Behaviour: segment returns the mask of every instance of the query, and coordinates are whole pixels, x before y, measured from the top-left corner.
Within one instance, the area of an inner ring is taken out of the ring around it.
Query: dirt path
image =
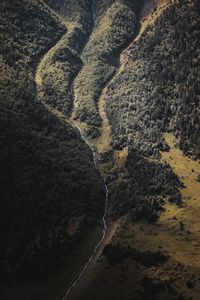
[[[78,130],[82,138],[85,142],[90,148],[93,154],[94,166],[97,167],[96,159],[96,155],[95,150],[99,153],[110,151],[112,151],[112,148],[110,144],[111,128],[107,117],[105,108],[107,97],[106,98],[108,84],[112,82],[115,78],[117,76],[122,72],[126,65],[127,61],[127,52],[129,48],[128,46],[121,54],[120,57],[119,67],[115,74],[104,89],[99,99],[98,106],[99,112],[102,122],[101,136],[94,141],[87,140],[84,136],[84,129],[81,124],[73,120],[67,119],[63,116],[63,114],[45,104],[47,108]],[[66,295],[63,299],[69,299],[76,298],[93,279],[95,269],[101,256],[102,251],[105,245],[109,243],[114,235],[116,230],[119,225],[119,221],[113,223],[107,228],[105,221],[106,216],[107,212],[108,198],[108,194],[106,194],[106,204],[105,211],[102,222],[103,222],[103,235],[100,241],[98,241],[93,253],[88,261],[67,290]],[[42,100],[42,72],[45,67],[45,63],[48,58],[52,56],[54,52],[59,46],[61,44],[67,33],[65,33],[55,46],[54,46],[46,53],[38,66],[36,73],[35,79],[38,89],[38,94]],[[118,150],[116,154],[114,151],[114,157],[116,158],[115,167],[117,167],[116,164],[120,164],[126,160],[126,156],[128,152],[126,150],[122,150],[122,155]],[[140,32],[134,42],[138,39],[147,26],[149,25],[150,21],[145,21],[141,28]],[[64,23],[68,30],[68,25],[65,21]],[[105,187],[107,192],[107,186],[105,182]],[[61,17],[54,13],[56,16]],[[165,6],[162,6],[164,10]],[[155,21],[156,18],[152,19]],[[53,10],[49,8],[51,11]],[[150,11],[149,14],[150,17]],[[94,18],[94,12],[93,15]]]
[[[96,269],[99,260],[100,260],[102,253],[103,250],[106,244],[110,244],[109,243],[114,235],[119,225],[120,221],[121,220],[118,220],[110,225],[107,229],[105,238],[104,239],[93,258],[90,262],[87,268],[82,276],[81,275],[81,280],[79,280],[74,288],[71,292],[66,299],[64,296],[63,300],[68,299],[70,300],[79,298],[85,289],[90,283],[94,278],[95,269]]]
[[[66,286],[66,293],[63,299],[68,299],[71,294],[71,292],[76,286],[79,282],[84,283],[86,281],[81,279],[84,278],[85,279],[90,278],[86,275],[91,273],[98,259],[99,258],[106,243],[108,243],[112,237],[115,231],[116,227],[115,223],[111,225],[107,229],[106,218],[108,207],[108,189],[104,178],[100,175],[104,184],[106,192],[105,205],[105,209],[104,214],[102,218],[102,235],[99,241],[97,239],[97,243],[89,259],[80,271],[77,276],[67,288]],[[35,80],[37,87],[38,96],[42,102],[44,96],[43,91],[43,70],[45,69],[46,63],[53,56],[55,52],[63,42],[63,41],[67,36],[69,31],[67,22],[64,23],[66,27],[67,31],[55,45],[44,55],[39,64],[36,70]],[[53,108],[49,105],[47,103],[43,102],[47,109],[57,116],[65,122],[69,124],[73,127],[79,132],[82,139],[88,146],[91,150],[93,157],[94,167],[97,168],[96,156],[96,152],[95,152],[93,147],[88,140],[84,136],[82,128],[79,123],[74,121],[73,119],[67,118],[63,115],[63,113]],[[59,17],[60,16],[45,4],[50,11]],[[93,12],[93,22],[95,17],[94,10]],[[93,11],[94,9],[94,1],[93,3]],[[71,27],[70,31],[74,29]],[[73,88],[72,91],[73,94]]]
[[[157,19],[161,14],[170,4],[170,0],[149,0],[145,1],[141,14],[141,22],[140,30],[138,34],[135,39],[131,42],[127,48],[123,50],[120,56],[119,60],[119,64],[118,68],[112,78],[111,78],[102,92],[98,102],[98,106],[99,114],[102,120],[101,134],[98,138],[91,141],[91,142],[98,151],[100,153],[104,153],[112,150],[111,143],[111,127],[108,120],[106,112],[107,90],[108,86],[116,79],[116,77],[121,75],[125,68],[128,61],[128,55],[129,49],[133,43],[137,43],[148,26],[153,25]],[[120,154],[120,151],[114,151],[114,158],[119,157],[123,155],[124,158],[127,153],[126,149],[123,149]],[[82,124],[83,131],[85,129]]]

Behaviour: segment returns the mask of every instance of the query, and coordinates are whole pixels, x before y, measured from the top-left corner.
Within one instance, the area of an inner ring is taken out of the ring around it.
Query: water
[[[105,178],[100,175],[102,178],[104,185],[106,194],[105,205],[104,216],[103,214],[102,221],[103,225],[102,236],[99,241],[96,245],[92,253],[87,262],[77,277],[72,283],[66,292],[65,296],[61,299],[63,300],[66,300],[70,294],[72,290],[77,284],[88,267],[90,263],[96,255],[97,251],[104,240],[106,235],[107,226],[106,222],[106,218],[108,207],[108,200],[109,194],[108,189]],[[80,133],[81,137],[91,150],[93,155],[93,160],[94,166],[98,171],[98,168],[96,158],[96,154],[95,150],[91,147],[86,139],[81,135],[81,131],[78,125],[74,124]]]
[[[77,285],[81,278],[83,274],[84,274],[90,263],[96,255],[97,251],[104,240],[106,235],[107,226],[106,222],[106,218],[108,207],[108,200],[109,194],[108,189],[105,178],[100,175],[103,181],[105,189],[105,195],[106,193],[105,200],[105,205],[104,214],[102,218],[102,222],[103,226],[102,231],[102,235],[100,239],[96,245],[93,251],[93,252],[84,266],[80,272],[67,290],[65,295],[62,299],[62,300],[66,300],[75,286]],[[91,147],[86,138],[81,134],[81,130],[77,124],[74,124],[76,123],[72,121],[72,122],[79,132],[83,141],[87,144],[91,151],[93,156],[93,161],[95,169],[99,170],[98,169],[96,155],[96,154],[95,150]],[[93,12],[93,23],[95,23],[96,16],[95,13],[95,0],[93,0],[92,10]],[[71,87],[72,91],[71,91],[73,95],[73,87]]]

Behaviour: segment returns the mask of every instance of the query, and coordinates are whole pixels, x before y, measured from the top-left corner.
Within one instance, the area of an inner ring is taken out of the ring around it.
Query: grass
[[[163,12],[163,10],[167,8],[167,7],[170,3],[170,0],[157,0],[153,1],[153,0],[151,1],[145,1],[141,14],[141,23],[140,32],[137,36],[135,40],[136,41],[138,41],[141,37],[147,27],[154,24],[155,22]]]
[[[182,196],[185,206],[180,210],[169,209],[168,213],[170,217],[174,216],[178,217],[180,221],[184,223],[186,228],[191,231],[192,235],[198,239],[200,238],[200,233],[199,235],[200,227],[200,221],[198,217],[200,214],[200,207],[199,203],[200,199],[200,182],[198,181],[198,177],[200,173],[200,160],[194,160],[184,155],[181,150],[176,146],[177,142],[172,134],[166,134],[165,139],[167,143],[170,147],[170,152],[162,152],[162,158],[169,163],[173,170],[180,178],[184,185],[184,187],[181,191]],[[200,268],[200,257],[198,257],[199,265]]]
[[[133,9],[130,4],[126,4],[122,1],[117,2],[108,6],[108,7],[96,24],[92,34],[84,50],[82,57],[84,65],[81,71],[77,77],[74,84],[75,99],[75,103],[73,117],[80,120],[82,122],[86,123],[89,128],[93,128],[96,127],[95,130],[101,126],[101,119],[98,110],[98,101],[104,87],[114,74],[120,52],[135,32],[136,17]]]
[[[74,79],[80,70],[82,65],[80,55],[91,30],[92,24],[92,14],[90,1],[86,1],[83,3],[77,3],[70,0],[66,3],[61,0],[57,1],[45,0],[47,6],[52,14],[57,16],[66,27],[66,32],[54,47],[53,47],[44,55],[37,68],[35,79],[38,89],[38,97],[44,102],[46,102],[55,108],[67,115],[71,112],[73,100],[72,90],[71,88]]]
[[[69,32],[74,32],[72,31],[76,28],[77,24],[78,23],[72,22],[66,22],[66,26]]]
[[[99,153],[106,152],[112,150],[110,136],[111,138],[111,130],[109,122],[107,118],[106,112],[105,109],[106,93],[103,92],[98,102],[98,109],[100,117],[102,121],[101,126],[101,135],[96,139],[94,139],[94,144],[96,148],[97,148]]]
[[[4,42],[2,49],[3,58],[0,62],[2,74],[1,133],[1,168],[2,172],[1,181],[1,227],[2,231],[0,253],[1,260],[0,284],[2,288],[10,283],[14,286],[45,280],[50,274],[57,272],[59,267],[64,268],[66,257],[79,250],[80,239],[90,233],[93,235],[90,225],[98,226],[104,211],[105,189],[99,174],[94,168],[91,151],[81,138],[77,130],[55,109],[42,101],[38,101],[35,80],[36,67],[46,52],[49,65],[42,62],[36,75],[36,82],[39,86],[40,97],[47,96],[42,89],[44,82],[42,66],[47,68],[46,73],[56,74],[62,77],[63,68],[59,73],[62,60],[66,62],[62,55],[54,57],[60,49],[59,47],[68,34],[65,28],[51,11],[36,1],[16,0],[11,3],[4,0],[1,13],[1,19],[4,30],[1,37]],[[74,234],[67,234],[68,219],[83,216],[78,232],[73,230]],[[61,81],[51,82],[56,77],[50,76],[47,91],[54,87],[58,92],[65,78]],[[94,208],[98,202],[100,198],[100,208]],[[16,298],[5,294],[5,298]],[[11,26],[9,33],[5,29]],[[94,210],[98,214],[88,213]],[[83,201],[80,205],[81,197]],[[75,268],[70,268],[75,272]]]
[[[3,300],[8,300],[13,298],[17,300],[24,299],[34,300],[35,299],[41,300],[45,299],[52,300],[60,300],[64,296],[68,286],[71,282],[76,276],[89,257],[94,248],[102,233],[101,227],[96,227],[91,230],[85,237],[83,242],[79,244],[79,248],[74,251],[72,256],[68,257],[67,260],[68,268],[63,270],[59,272],[55,272],[48,277],[46,281],[43,281],[39,283],[26,286],[22,286],[13,288],[9,287],[5,289],[3,294],[1,294]]]
[[[56,45],[53,47],[44,55],[37,68],[35,78],[38,90],[38,94],[43,102],[46,102],[61,111],[65,114],[67,114],[70,112],[72,104],[72,96],[70,90],[72,83],[73,79],[81,67],[81,60],[77,54],[75,50],[70,48],[70,36],[73,36],[73,32],[76,25],[69,22],[66,26],[66,32]]]
[[[151,252],[160,251],[168,257],[167,261],[154,267],[143,267],[129,258],[118,264],[113,265],[109,265],[105,257],[101,258],[96,265],[91,282],[85,288],[81,297],[76,298],[82,300],[87,299],[88,295],[93,298],[98,299],[132,299],[137,297],[138,290],[143,291],[141,284],[141,280],[145,277],[150,278],[156,284],[165,284],[170,282],[172,289],[183,295],[188,299],[195,300],[199,299],[200,287],[200,279],[199,275],[200,269],[200,258],[199,254],[200,248],[200,221],[199,217],[200,213],[199,197],[200,193],[200,184],[197,179],[200,172],[200,162],[183,155],[182,151],[176,147],[177,142],[173,135],[168,133],[164,137],[166,142],[170,148],[169,152],[161,152],[161,160],[169,163],[173,170],[181,179],[185,187],[181,189],[183,200],[183,204],[180,208],[177,205],[165,204],[165,210],[161,215],[159,221],[154,224],[145,222],[133,223],[125,215],[121,220],[113,238],[112,243],[126,247],[133,247],[139,251],[149,251]],[[159,294],[155,299],[169,300],[178,298],[166,290]],[[188,288],[188,282],[192,282],[192,288]],[[101,288],[103,283],[104,289]]]
[[[113,239],[113,242],[145,251],[156,251],[160,249],[164,254],[169,256],[169,260],[164,264],[158,267],[146,269],[131,261],[127,261],[116,266],[110,267],[104,257],[98,256],[99,263],[95,264],[94,275],[91,279],[94,284],[92,295],[93,299],[120,299],[124,297],[132,297],[138,287],[138,280],[145,275],[159,282],[167,280],[172,281],[175,288],[195,300],[197,299],[200,291],[199,282],[200,259],[197,254],[200,249],[200,227],[199,216],[200,212],[199,201],[199,184],[197,180],[200,173],[199,162],[186,157],[182,153],[175,145],[177,143],[172,135],[166,133],[165,140],[171,151],[162,153],[162,160],[170,164],[174,171],[181,179],[185,186],[181,191],[185,203],[180,207],[166,204],[164,212],[157,223],[153,225],[145,222],[133,223],[125,216]],[[122,46],[116,38],[119,34],[112,22],[112,18],[102,19],[100,24],[96,27],[83,56],[85,64],[80,74],[80,81],[77,81],[77,86],[75,109],[84,104],[91,114],[87,116],[89,125],[98,126],[98,114],[102,121],[102,126],[100,130],[100,136],[92,140],[88,139],[91,146],[97,149],[99,155],[111,151],[113,156],[108,168],[117,173],[119,183],[123,182],[123,170],[128,153],[127,149],[122,147],[122,150],[113,150],[110,144],[111,130],[105,110],[105,105],[107,89],[105,88],[101,96],[102,89],[105,85],[106,81],[113,72],[116,66],[109,65],[110,59],[114,53],[118,53]],[[38,86],[38,91],[42,99],[46,96],[42,85],[46,85],[48,91],[50,85],[57,94],[56,100],[60,100],[60,93],[62,89],[65,103],[66,97],[66,91],[69,86],[64,86],[72,76],[70,60],[66,67],[66,59],[62,64],[58,59],[60,50],[69,50],[74,58],[77,49],[70,49],[68,42],[72,40],[73,33],[76,28],[76,23],[70,21],[66,23],[68,31],[56,46],[51,49],[39,66],[35,79]],[[82,246],[69,259],[71,263],[67,275],[62,272],[57,276],[56,282],[54,274],[47,283],[48,299],[59,299],[69,281],[77,272],[83,264],[96,243],[96,240],[100,233],[99,228],[90,231],[90,240],[85,238]],[[162,11],[163,4],[152,13],[148,15],[142,24],[141,33],[145,30],[147,25],[152,25]],[[73,236],[80,226],[81,216],[70,220],[68,228],[64,233]],[[86,169],[91,165],[93,169],[92,158],[82,145],[77,134],[78,145],[81,153],[87,152],[88,158],[83,165]],[[83,182],[83,186],[91,189],[92,184],[96,187],[99,178],[92,172],[88,172],[94,180]],[[77,145],[74,141],[72,145],[73,156],[70,151],[73,169],[77,166],[73,162],[80,157],[79,152],[73,155]],[[87,122],[81,122],[78,117],[76,123],[84,134],[88,126]],[[33,296],[43,300],[47,295],[46,290],[44,295],[33,287]],[[62,114],[45,104],[46,108],[65,122]],[[99,192],[103,192],[99,189],[93,191],[93,196],[97,203]],[[192,279],[194,289],[188,289],[186,282]],[[119,198],[119,204],[123,203],[128,206],[122,194]],[[72,129],[72,135],[68,137],[71,142],[72,137],[76,135]],[[80,177],[87,174],[80,169]],[[123,65],[124,58],[124,53],[120,58]],[[108,288],[102,291],[102,283]],[[69,180],[71,186],[74,177],[72,173],[72,180]],[[122,188],[127,188],[125,180]],[[100,94],[99,103],[95,102]],[[124,39],[124,27],[121,32]],[[25,291],[29,296],[32,291]],[[88,207],[87,214],[92,204],[92,202]],[[95,209],[100,212],[101,206]],[[129,21],[133,21],[133,14]],[[112,36],[112,43],[108,44]],[[59,109],[63,110],[63,103]],[[96,61],[96,52],[99,56]],[[67,147],[62,150],[66,153]],[[58,145],[59,150],[63,145]],[[123,79],[123,85],[127,81]],[[119,124],[123,125],[123,119]],[[56,132],[60,138],[60,132]],[[18,296],[14,293],[16,300]],[[118,125],[113,121],[114,126]],[[89,198],[86,195],[84,200]],[[118,97],[121,100],[120,93]],[[84,293],[88,294],[86,289]],[[55,290],[59,290],[58,294]]]
[[[175,205],[165,205],[165,211],[161,216],[159,222],[155,225],[145,224],[131,225],[132,230],[134,237],[132,242],[137,245],[137,249],[150,250],[155,250],[161,248],[170,258],[168,269],[162,268],[158,269],[150,275],[160,277],[176,277],[176,273],[175,264],[180,263],[186,271],[179,274],[180,278],[176,280],[175,286],[179,289],[191,299],[198,299],[198,297],[200,290],[198,273],[200,269],[200,259],[199,255],[200,245],[200,219],[199,221],[200,209],[199,201],[200,199],[200,184],[197,180],[198,176],[200,173],[200,162],[184,156],[181,150],[175,146],[177,142],[172,134],[166,134],[165,139],[170,148],[169,152],[162,152],[162,159],[168,163],[169,163],[173,170],[181,179],[185,187],[181,189],[184,205],[180,208]],[[194,289],[188,290],[185,285],[185,281],[194,274]],[[181,231],[181,224],[183,224],[184,229]],[[142,225],[142,232],[140,229]],[[129,244],[131,241],[129,238]]]

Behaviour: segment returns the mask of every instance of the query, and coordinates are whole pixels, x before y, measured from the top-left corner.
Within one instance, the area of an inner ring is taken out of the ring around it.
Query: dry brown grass
[[[133,223],[125,217],[121,221],[114,235],[112,240],[121,244],[136,248],[140,251],[149,251],[154,252],[159,250],[164,254],[169,257],[167,261],[160,265],[148,268],[139,266],[133,260],[126,260],[122,263],[110,266],[105,258],[101,258],[93,271],[90,275],[90,280],[82,296],[81,295],[76,299],[87,299],[88,294],[97,299],[121,299],[123,294],[123,299],[129,299],[130,296],[134,297],[137,289],[141,289],[140,281],[143,276],[148,276],[157,282],[170,280],[173,286],[178,292],[183,294],[187,299],[198,300],[200,292],[200,222],[200,184],[197,180],[200,173],[200,163],[183,155],[181,150],[175,147],[176,141],[172,134],[165,134],[165,140],[170,147],[170,151],[161,153],[162,159],[170,164],[174,171],[181,179],[186,187],[181,189],[184,204],[180,208],[174,204],[165,204],[165,212],[162,213],[158,222],[154,224],[145,222]],[[194,288],[188,288],[186,282],[191,281]],[[166,293],[161,299],[166,300],[171,299]],[[118,160],[123,161],[123,156]],[[103,283],[104,289],[101,288]]]
[[[170,4],[170,0],[150,0],[145,1],[141,14],[141,26],[140,31],[135,40],[136,41],[138,41],[141,37],[143,33],[148,26],[153,25],[160,15],[162,14],[163,10],[167,8]]]
[[[197,180],[200,173],[200,162],[184,156],[181,150],[176,147],[177,142],[172,134],[166,134],[165,139],[170,148],[170,152],[162,152],[162,160],[168,162],[175,173],[179,176],[185,187],[181,189],[182,198],[184,203],[182,207],[169,204],[165,204],[165,211],[160,217],[159,221],[155,224],[144,223],[134,224],[129,224],[126,228],[126,233],[129,232],[127,243],[134,245],[138,250],[148,251],[155,251],[160,249],[165,254],[169,256],[168,262],[158,268],[148,269],[147,274],[151,277],[158,280],[163,279],[176,278],[174,286],[178,289],[190,299],[199,300],[200,286],[200,281],[199,277],[200,267],[200,207],[200,182]],[[194,286],[193,290],[186,287],[186,281],[192,279]],[[177,271],[177,264],[182,265],[182,270]],[[125,233],[122,227],[121,232],[122,236]],[[181,230],[181,224],[183,224],[183,228]]]
[[[109,122],[107,118],[106,112],[105,110],[106,94],[105,90],[104,90],[99,100],[98,105],[99,114],[102,120],[101,135],[99,138],[94,141],[94,144],[98,150],[99,153],[106,152],[112,150],[111,144],[111,138],[110,140],[111,134],[111,130]]]
[[[183,155],[180,149],[175,147],[176,142],[174,138],[171,134],[165,134],[166,143],[170,146],[170,152],[162,152],[162,160],[168,162],[174,171],[180,178],[183,182],[185,187],[181,191],[184,204],[181,208],[175,205],[165,204],[165,211],[161,216],[159,221],[155,224],[144,223],[131,223],[124,219],[124,223],[120,227],[115,233],[115,239],[123,242],[129,244],[142,251],[155,251],[160,250],[165,254],[169,256],[169,260],[164,264],[160,266],[142,270],[142,274],[147,275],[154,279],[158,280],[174,279],[174,286],[189,299],[198,300],[200,292],[200,222],[200,184],[197,180],[200,170],[200,163]],[[95,287],[103,298],[101,299],[108,299],[108,290],[113,289],[113,293],[116,293],[116,299],[118,299],[118,290],[119,281],[122,288],[127,286],[127,295],[131,287],[141,275],[141,270],[138,270],[133,262],[128,262],[129,266],[127,273],[128,278],[124,284],[122,281],[122,268],[123,264],[110,268],[105,259],[101,258],[99,262],[97,261],[100,257],[100,255],[95,258],[89,270],[89,281],[82,283],[88,285],[88,290],[92,290],[95,296],[93,285],[95,281]],[[102,119],[101,136],[94,140],[89,140],[89,144],[100,153],[112,150],[110,143],[111,129],[105,112],[106,88],[100,97],[98,105],[100,115]],[[153,24],[169,3],[169,0],[158,1],[147,1],[142,13],[142,17],[141,30],[135,41],[139,40],[147,26]],[[121,168],[124,164],[128,153],[126,149],[114,152],[114,168]],[[121,56],[120,62],[121,64],[117,75],[121,72],[125,64],[125,51]],[[194,289],[188,289],[185,282],[192,279],[194,285]],[[83,133],[86,128],[87,124],[75,122]],[[101,290],[102,286],[103,281],[105,288],[105,292]],[[158,8],[152,12],[152,5]],[[181,265],[181,270],[176,266]],[[183,223],[183,228],[180,227]],[[105,283],[105,278],[108,279]]]

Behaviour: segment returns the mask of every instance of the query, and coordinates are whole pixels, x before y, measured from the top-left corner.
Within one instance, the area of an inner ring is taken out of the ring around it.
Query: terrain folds
[[[93,31],[87,44],[82,54],[82,59],[85,64],[75,80],[73,88],[74,90],[74,108],[72,117],[79,122],[85,133],[87,135],[92,138],[100,136],[101,119],[98,110],[98,101],[102,91],[107,82],[111,79],[116,69],[118,63],[120,52],[131,39],[136,32],[138,13],[136,4],[129,1],[115,1],[111,4],[105,6],[102,15],[97,12],[97,17]]]
[[[66,32],[56,45],[53,47],[44,55],[37,68],[36,75],[36,81],[38,90],[38,94],[42,101],[47,104],[63,113],[66,117],[70,113],[73,105],[72,85],[74,79],[82,67],[82,61],[80,57],[81,52],[87,40],[93,25],[93,12],[92,1],[85,1],[81,4],[76,1],[68,1],[65,3],[62,1],[46,1],[46,5],[47,3],[51,9],[52,14],[56,15],[66,28]]]
[[[71,54],[64,43],[64,53],[59,53],[60,62],[52,66],[50,60],[54,58],[50,49],[59,50],[53,46],[61,41],[67,35],[72,44],[73,34],[70,40],[71,28],[66,28],[66,21],[56,13],[42,1],[17,1],[11,2],[4,1],[1,8],[1,20],[4,30],[0,39],[5,42],[1,48],[1,119],[1,189],[2,196],[1,207],[1,242],[0,253],[1,285],[6,287],[1,293],[2,299],[10,299],[12,294],[17,299],[28,299],[42,298],[49,293],[48,299],[60,299],[65,292],[66,284],[75,276],[89,256],[99,235],[99,230],[105,204],[105,190],[103,182],[94,166],[93,157],[90,148],[86,145],[77,129],[72,126],[51,104],[47,95],[49,91],[39,89],[39,98],[37,92],[35,78],[41,87],[49,75],[36,72],[37,67],[42,61],[44,54],[51,52],[45,64],[58,76],[61,61],[66,59],[66,53]],[[53,92],[59,92],[59,79]],[[73,253],[76,259],[76,264],[69,264],[74,260]],[[47,80],[51,86],[52,76]],[[47,277],[46,287],[39,283],[45,282]],[[91,5],[86,11],[91,14]],[[56,282],[54,274],[61,280]],[[42,101],[42,96],[46,96],[46,101]],[[11,30],[6,30],[11,25]]]
[[[105,181],[109,191],[109,205],[106,221],[108,227],[105,238],[85,272],[68,297],[74,299],[109,299],[168,300],[197,299],[199,294],[199,224],[198,220],[199,204],[199,88],[199,57],[197,44],[199,28],[198,1],[143,1],[118,0],[114,1],[100,0],[96,1],[50,0],[40,1],[14,0],[13,4],[4,1],[1,12],[3,25],[6,29],[12,23],[12,33],[5,31],[1,39],[6,41],[1,54],[1,68],[3,79],[1,113],[1,167],[4,174],[1,179],[4,200],[1,204],[2,236],[0,255],[1,284],[8,286],[3,295],[3,300],[10,299],[61,299],[70,285],[80,272],[89,258],[101,236],[102,218],[105,207]],[[35,17],[30,21],[29,14]]]
[[[73,292],[71,296],[77,299],[86,299],[90,297],[96,299],[163,299],[198,299],[199,291],[199,260],[198,256],[199,238],[199,221],[195,222],[199,209],[199,139],[196,131],[199,127],[199,98],[196,84],[198,80],[196,64],[198,60],[197,48],[195,44],[198,27],[196,22],[198,6],[196,1],[175,2],[163,1],[150,1],[143,7],[141,30],[138,36],[122,54],[119,68],[115,75],[106,86],[99,101],[99,112],[103,116],[102,129],[105,124],[105,143],[98,137],[101,152],[107,150],[115,153],[116,162],[112,161],[112,167],[106,169],[107,180],[110,194],[110,205],[109,216],[117,226],[114,235],[105,247],[87,276]],[[189,83],[193,86],[189,99],[185,92],[190,90]],[[185,51],[191,51],[190,55],[194,58],[189,61]],[[186,27],[185,18],[192,23]],[[186,67],[189,63],[190,72],[186,72]],[[189,50],[192,42],[195,48]],[[182,35],[186,38],[183,44]],[[104,116],[108,117],[106,121]]]
[[[197,133],[199,121],[198,81],[198,68],[195,67],[197,63],[198,59],[196,40],[198,33],[196,19],[198,19],[198,6],[196,2],[192,3],[186,1],[184,4],[176,3],[171,5],[156,19],[154,24],[150,24],[144,31],[139,40],[134,42],[129,46],[127,51],[128,61],[123,71],[116,76],[108,86],[106,111],[112,130],[113,147],[124,148],[128,143],[145,155],[159,155],[158,150],[166,147],[162,136],[162,132],[171,128],[180,141],[180,146],[184,153],[199,156],[199,138]],[[190,45],[194,43],[194,47],[191,49]],[[190,71],[185,68],[190,65]],[[185,35],[184,43],[182,38]],[[187,50],[191,55],[186,54]]]

